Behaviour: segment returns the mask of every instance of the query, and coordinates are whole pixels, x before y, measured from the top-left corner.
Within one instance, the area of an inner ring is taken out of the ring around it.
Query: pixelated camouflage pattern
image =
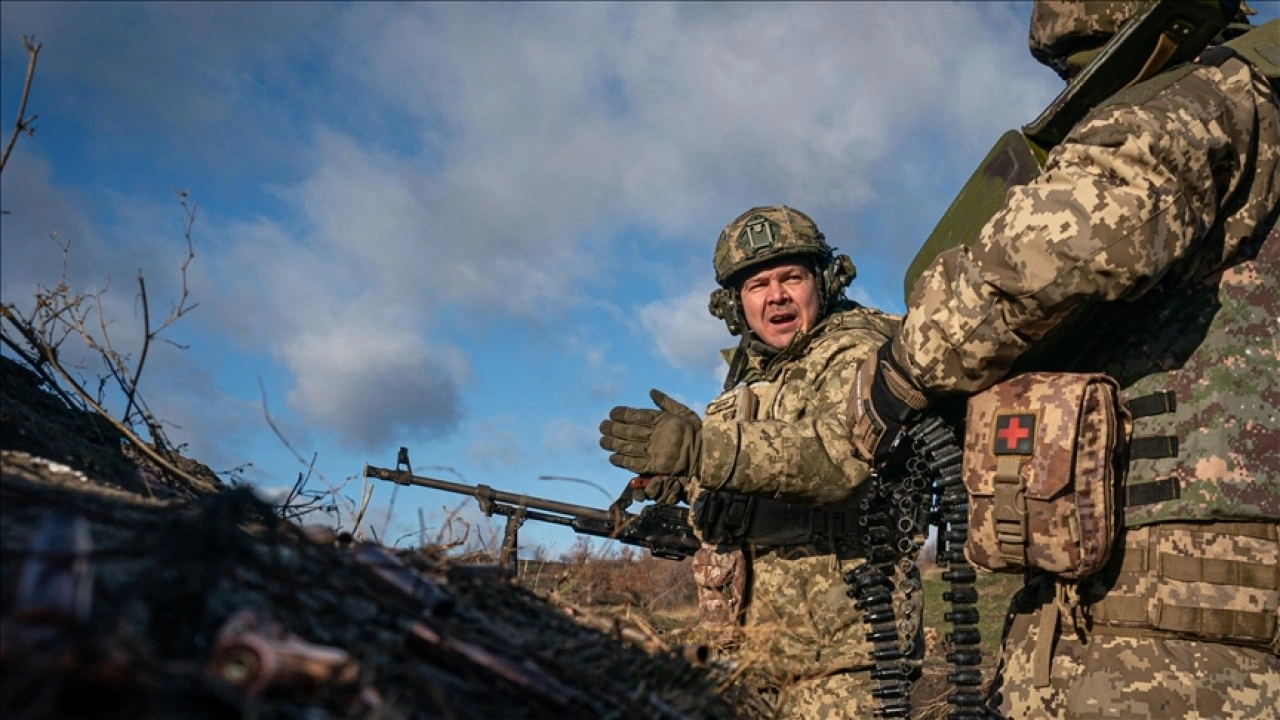
[[[1134,15],[1144,3],[1139,0],[1103,1],[1057,0],[1036,0],[1032,9],[1029,37],[1029,48],[1033,56],[1042,63],[1052,65],[1053,58],[1062,58],[1078,51],[1099,46],[1116,33],[1124,22]]]
[[[1176,286],[1223,265],[1249,240],[1265,233],[1280,196],[1280,107],[1267,81],[1240,60],[1229,60],[1220,67],[1199,67],[1170,84],[1145,103],[1108,105],[1091,112],[1048,157],[1045,170],[1036,180],[1010,190],[1005,206],[989,221],[972,247],[957,247],[938,256],[914,286],[901,330],[893,345],[894,357],[921,390],[935,394],[980,392],[1007,374],[1019,356],[1077,309],[1091,301],[1135,300],[1158,284]]]
[[[744,379],[757,397],[758,419],[739,423],[737,390],[731,390],[710,403],[703,423],[701,465],[698,481],[701,487],[768,496],[788,501],[825,506],[851,502],[870,469],[854,457],[847,429],[845,397],[862,361],[892,334],[897,320],[878,311],[859,307],[832,315],[808,333],[799,334],[788,348],[770,359],[754,358]]]
[[[825,259],[833,253],[813,220],[804,213],[786,206],[760,206],[748,210],[726,226],[718,238],[713,257],[716,281],[723,287],[730,288],[736,275],[753,266],[785,256],[810,254]]]
[[[777,701],[775,718],[779,720],[862,720],[872,717],[878,703],[871,696],[874,683],[866,672],[841,672],[836,674],[802,679],[792,682],[783,688]]]
[[[1182,467],[1185,503],[1148,506],[1125,515],[1129,525],[1219,513],[1218,508],[1276,521],[1280,454],[1277,448],[1277,274],[1265,256],[1276,248],[1275,220],[1280,197],[1280,105],[1267,81],[1243,60],[1231,59],[1216,67],[1196,66],[1158,75],[1117,101],[1097,107],[1050,153],[1042,176],[1010,191],[1005,207],[988,222],[974,246],[941,253],[915,285],[893,354],[921,390],[937,395],[978,392],[1004,377],[1025,353],[1080,308],[1124,300],[1131,324],[1120,330],[1075,328],[1073,355],[1042,362],[1042,369],[1106,371],[1118,379],[1129,398],[1169,387],[1177,392],[1178,414],[1135,419],[1134,436],[1167,432],[1170,423],[1187,432],[1177,458],[1134,463],[1127,483],[1137,483]],[[1094,627],[1084,643],[1069,628],[1056,639],[1048,688],[1035,687],[1034,652],[1045,604],[1014,612],[1004,641],[1002,706],[1010,717],[1146,717],[1177,718],[1274,717],[1280,704],[1280,658],[1265,650],[1174,637],[1156,630]],[[1189,583],[1179,590],[1190,604],[1222,602],[1207,583]],[[1180,292],[1181,317],[1151,313]]]
[[[814,678],[841,671],[869,669],[873,664],[871,657],[872,647],[866,640],[862,614],[847,595],[841,576],[862,562],[857,549],[838,544],[834,551],[828,546],[793,548],[757,548],[752,560],[753,580],[746,615],[746,627],[767,631],[753,633],[754,650],[767,654],[766,666],[774,675],[785,678]],[[900,590],[894,593],[895,609],[910,600],[918,605],[910,631],[916,638],[916,648],[923,650],[919,596],[908,599]],[[907,576],[895,567],[895,587],[901,588]],[[918,588],[920,582],[918,571],[910,574]]]
[[[1248,256],[1203,279],[1159,297],[1143,298],[1113,334],[1121,341],[1099,350],[1103,370],[1126,385],[1126,396],[1135,397],[1171,389],[1177,397],[1177,411],[1134,420],[1134,436],[1171,436],[1179,439],[1177,457],[1133,460],[1129,468],[1129,484],[1174,477],[1180,489],[1179,499],[1125,508],[1125,523],[1131,526],[1178,519],[1215,519],[1280,518],[1280,325],[1280,231],[1273,230],[1268,238],[1245,249]]]
[[[1073,311],[1089,301],[1130,301],[1127,326],[1076,337],[1079,357],[1062,369],[1103,370],[1120,380],[1127,399],[1165,388],[1177,392],[1178,413],[1136,420],[1133,435],[1174,434],[1181,445],[1178,458],[1136,461],[1130,469],[1129,484],[1175,476],[1183,486],[1183,500],[1128,509],[1126,524],[1201,517],[1274,518],[1280,515],[1280,429],[1275,408],[1280,401],[1276,243],[1263,240],[1273,228],[1280,195],[1280,109],[1271,87],[1244,62],[1229,59],[1221,68],[1198,67],[1141,104],[1114,104],[1093,112],[1050,157],[1043,176],[1011,191],[1005,208],[985,227],[976,246],[944,252],[917,283],[893,352],[920,388],[935,393],[980,391],[1008,372],[1014,361]]]
[[[702,472],[694,479],[693,498],[706,487],[778,498],[835,509],[847,508],[858,500],[870,469],[854,458],[845,427],[844,395],[861,362],[889,338],[897,319],[871,309],[856,307],[832,315],[778,354],[751,356],[743,383],[710,403],[703,421]],[[871,665],[861,616],[847,595],[840,575],[860,562],[858,549],[844,543],[779,548],[748,547],[750,572],[745,619],[752,657],[768,658],[768,672],[788,683],[799,679],[808,690],[794,697],[799,704],[838,703],[832,698],[821,699],[823,687],[840,688],[843,680],[829,679],[830,684],[807,684],[811,679]]]
[[[1067,629],[1057,637],[1047,687],[1034,684],[1035,651],[1044,613],[1051,611],[1056,590],[1049,576],[1043,576],[1015,598],[1006,632],[1000,675],[993,700],[1009,718],[1131,718],[1161,720],[1207,720],[1211,718],[1276,718],[1280,707],[1280,658],[1273,649],[1203,641],[1153,629],[1107,626],[1095,619],[1081,636]],[[1148,569],[1091,579],[1082,588],[1086,614],[1091,613],[1089,599],[1102,593],[1147,598],[1153,608],[1166,601],[1193,608],[1224,604],[1265,614],[1276,613],[1276,593],[1222,583],[1182,583],[1160,576],[1154,565]],[[1130,530],[1112,564],[1119,568],[1125,555],[1135,553],[1242,562],[1275,569],[1280,557],[1275,540],[1243,540],[1237,533],[1214,533],[1208,524],[1199,532],[1185,528],[1170,529],[1160,526]]]
[[[750,572],[745,555],[740,549],[722,548],[705,544],[694,554],[692,564],[694,581],[697,588],[700,620],[704,623],[717,624],[735,624],[744,608],[745,590]]]
[[[1119,388],[1113,379],[1099,374],[1026,373],[997,384],[969,399],[962,474],[969,494],[969,530],[964,553],[971,563],[988,570],[1014,572],[1033,566],[1069,578],[1081,578],[1101,569],[1108,559],[1118,527],[1115,492],[1123,474],[1123,438],[1128,438],[1129,415],[1119,404]],[[998,417],[1027,414],[1034,416],[1034,433],[1030,438],[1032,455],[1002,455],[995,452],[1001,440],[996,431]],[[1003,508],[996,488],[1000,462],[1015,463],[1023,490],[1022,497]],[[1027,543],[1002,543],[995,522],[1002,509],[1006,519],[1023,519]]]
[[[1094,626],[1147,629],[1175,634],[1181,637],[1262,646],[1278,650],[1280,617],[1280,526],[1268,523],[1167,523],[1128,530],[1107,570],[1080,583],[1080,595],[1084,611]],[[1188,559],[1194,558],[1191,568],[1207,574],[1211,580],[1197,581],[1188,578]],[[1208,624],[1186,623],[1187,619],[1209,611],[1213,616]]]

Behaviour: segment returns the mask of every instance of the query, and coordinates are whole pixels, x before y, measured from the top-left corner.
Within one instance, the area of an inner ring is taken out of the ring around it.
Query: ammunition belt
[[[916,561],[920,543],[931,519],[942,518],[938,562],[957,561],[942,577],[952,583],[952,590],[943,594],[953,607],[944,617],[956,627],[946,638],[952,649],[947,655],[953,670],[947,677],[956,689],[947,697],[955,710],[949,720],[974,720],[982,715],[980,658],[974,570],[964,561],[962,550],[968,512],[960,472],[960,449],[954,433],[940,417],[924,418],[906,433],[914,453],[900,473],[891,477],[872,474],[870,496],[863,502],[861,522],[865,527],[866,561],[843,576],[856,608],[862,612],[875,664],[870,677],[875,683],[871,694],[879,703],[874,716],[879,719],[911,717],[911,686],[918,676],[922,650],[909,635],[922,606],[920,600],[912,596],[923,589],[912,579],[917,570]]]
[[[949,607],[943,618],[953,629],[945,635],[947,660],[949,664],[947,679],[953,689],[946,697],[952,711],[947,716],[948,720],[977,720],[988,717],[986,698],[981,691],[982,682],[978,600],[975,570],[965,557],[964,548],[968,533],[968,494],[962,481],[961,466],[962,448],[954,430],[940,418],[932,417],[921,422],[908,432],[914,456],[907,466],[912,475],[927,478],[936,504],[934,519],[938,530],[937,564],[946,569],[941,576],[951,587],[942,594]]]

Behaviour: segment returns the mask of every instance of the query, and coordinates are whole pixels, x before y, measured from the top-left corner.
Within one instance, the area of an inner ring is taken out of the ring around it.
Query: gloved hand
[[[922,410],[928,406],[928,398],[907,381],[907,376],[894,359],[890,349],[892,343],[885,343],[878,350],[875,356],[863,362],[848,401],[847,411],[853,444],[858,458],[876,468],[888,461],[899,442],[903,432],[919,419]]]
[[[652,475],[688,477],[698,470],[701,446],[701,420],[693,411],[654,388],[649,394],[659,410],[643,409],[619,406],[610,410],[609,419],[602,422],[599,427],[602,436],[599,442],[601,447],[614,453],[609,457],[610,463],[640,475]]]
[[[637,502],[652,500],[659,504],[674,505],[687,501],[687,486],[688,478],[671,476],[658,475],[654,476],[637,476],[629,482],[633,500]]]

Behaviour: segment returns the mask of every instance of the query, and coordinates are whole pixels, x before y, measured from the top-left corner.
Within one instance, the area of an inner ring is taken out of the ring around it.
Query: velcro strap
[[[1125,488],[1126,498],[1125,504],[1130,507],[1144,505],[1180,498],[1180,485],[1177,479],[1173,477],[1168,477],[1157,481],[1133,484],[1126,484]]]
[[[1088,611],[1093,620],[1100,622],[1121,623],[1138,623],[1149,624],[1148,613],[1148,601],[1144,596],[1108,595],[1089,606]]]
[[[1178,439],[1174,436],[1144,436],[1131,438],[1129,449],[1129,459],[1149,459],[1173,457],[1178,456]]]
[[[1173,412],[1176,410],[1176,393],[1167,390],[1153,393],[1128,400],[1123,404],[1134,419]]]
[[[1169,631],[1197,635],[1220,636],[1243,639],[1269,640],[1276,630],[1276,614],[1211,608],[1189,607],[1162,604],[1157,608],[1156,627]]]
[[[1020,456],[1007,455],[998,457],[995,478],[995,492],[993,514],[996,538],[1002,555],[1021,566],[1027,563],[1027,515],[1025,485],[1020,470],[1023,461]]]
[[[1032,656],[1033,680],[1033,685],[1038,688],[1048,687],[1050,683],[1054,642],[1058,633],[1059,627],[1061,608],[1056,597],[1051,603],[1043,607]]]
[[[1213,584],[1239,586],[1272,590],[1280,589],[1280,573],[1275,566],[1233,560],[1161,554],[1159,562],[1159,574],[1163,577],[1182,582],[1203,582]]]

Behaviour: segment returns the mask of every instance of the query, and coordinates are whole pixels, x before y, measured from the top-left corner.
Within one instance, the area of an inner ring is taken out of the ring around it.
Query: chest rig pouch
[[[962,475],[969,497],[969,529],[964,555],[975,565],[991,571],[1016,572],[1034,567],[1074,581],[1102,568],[1110,556],[1122,520],[1118,503],[1124,475],[1124,448],[1131,425],[1131,417],[1120,401],[1118,383],[1104,374],[1025,373],[992,387],[968,400]]]

